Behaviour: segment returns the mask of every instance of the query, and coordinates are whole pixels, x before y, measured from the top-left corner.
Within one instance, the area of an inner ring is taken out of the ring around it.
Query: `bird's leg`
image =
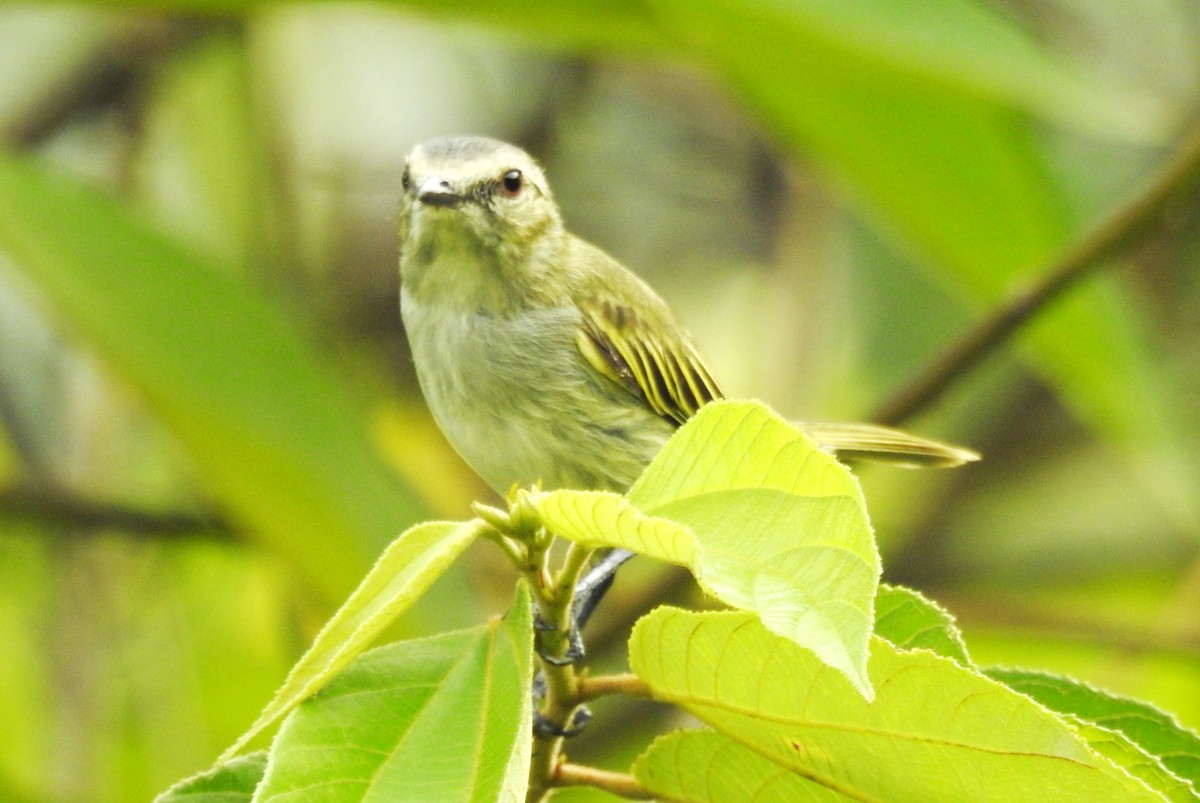
[[[539,648],[538,653],[543,662],[555,667],[568,666],[583,658],[585,651],[581,631],[612,584],[617,570],[635,554],[618,548],[606,553],[574,586],[567,637],[568,649],[560,656],[550,655]],[[541,737],[571,738],[581,733],[592,717],[591,711],[585,706],[578,706],[571,713],[568,721],[561,724],[553,722],[538,710],[534,710],[534,730]],[[539,671],[534,683],[534,698],[540,702],[546,693],[546,676]],[[554,624],[545,620],[535,607],[534,628],[542,632],[551,632],[557,628]]]
[[[539,656],[545,661],[556,666],[564,666],[581,660],[586,653],[581,631],[588,621],[611,586],[617,570],[635,554],[622,548],[610,551],[587,572],[574,586],[571,614],[566,635],[568,648],[561,656],[551,655],[539,650]],[[539,611],[535,611],[534,626],[537,631],[550,632],[556,630],[556,625],[543,619]]]
[[[583,705],[578,706],[571,711],[567,722],[560,724],[552,721],[541,712],[541,705],[547,692],[546,680],[544,673],[540,672],[535,676],[533,687],[533,696],[535,703],[533,714],[533,728],[537,735],[546,738],[558,737],[563,738],[570,738],[580,734],[592,717],[590,709]]]
[[[585,657],[585,648],[579,628],[573,615],[566,634],[568,643],[567,650],[560,656],[551,654],[541,646],[540,639],[536,640],[535,648],[539,657],[545,662],[554,666],[567,666],[575,663]],[[540,633],[552,633],[558,631],[558,626],[552,622],[547,621],[542,615],[539,607],[534,604],[533,628]]]
[[[635,554],[625,549],[613,549],[602,557],[575,586],[572,610],[572,621],[576,636],[582,645],[582,639],[577,635],[586,624],[613,583],[617,570]]]

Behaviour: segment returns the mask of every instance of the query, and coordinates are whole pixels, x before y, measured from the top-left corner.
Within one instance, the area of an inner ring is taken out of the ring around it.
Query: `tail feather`
[[[948,468],[979,460],[981,456],[973,450],[914,435],[899,429],[872,424],[850,423],[815,423],[801,422],[800,426],[824,449],[834,452],[841,460],[869,460],[916,468],[929,467]]]

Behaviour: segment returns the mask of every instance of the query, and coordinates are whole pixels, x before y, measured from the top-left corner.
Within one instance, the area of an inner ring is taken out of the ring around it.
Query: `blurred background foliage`
[[[867,419],[982,316],[1046,275],[1057,256],[1138,191],[1193,126],[1200,96],[1200,9],[1186,1],[871,0],[564,2],[551,0],[292,5],[196,1],[137,6],[5,6],[0,9],[0,535],[0,799],[19,801],[140,801],[209,763],[252,720],[311,636],[391,537],[416,520],[467,517],[469,501],[489,496],[432,427],[416,385],[396,307],[395,201],[404,154],[427,136],[475,132],[517,142],[544,160],[569,225],[650,279],[691,327],[728,395],[760,397],[795,418]],[[906,426],[976,446],[987,460],[953,473],[861,468],[889,581],[916,585],[958,613],[976,661],[1049,668],[1155,703],[1200,727],[1200,279],[1200,197],[1182,192],[1161,222],[1119,263],[1101,268]],[[395,630],[406,637],[475,623],[507,604],[514,575],[481,544]],[[624,571],[588,639],[600,667],[621,668],[623,629],[656,600],[698,600],[680,573],[637,561]],[[618,768],[637,752],[667,711],[606,704],[572,756]]]

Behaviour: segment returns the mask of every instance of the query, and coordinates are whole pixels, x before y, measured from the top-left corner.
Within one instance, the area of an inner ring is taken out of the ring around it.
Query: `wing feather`
[[[705,403],[721,396],[714,382],[693,348],[686,342],[663,342],[664,332],[647,325],[629,307],[621,307],[608,300],[580,303],[583,325],[579,340],[581,352],[597,370],[620,384],[643,401],[657,414],[682,424]]]

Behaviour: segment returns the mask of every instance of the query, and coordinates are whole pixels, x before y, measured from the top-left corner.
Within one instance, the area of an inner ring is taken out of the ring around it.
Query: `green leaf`
[[[1081,736],[1086,739],[1092,749],[1143,782],[1147,786],[1174,803],[1194,803],[1200,799],[1191,785],[1169,771],[1158,758],[1150,754],[1120,732],[1111,730],[1073,716],[1068,715],[1064,718],[1073,724]]]
[[[882,639],[872,640],[869,673],[878,695],[874,703],[866,703],[838,673],[831,672],[808,652],[766,630],[754,617],[740,612],[701,614],[663,607],[640,620],[630,641],[631,668],[650,686],[653,698],[676,704],[720,732],[784,768],[853,799],[930,801],[1095,800],[1151,801],[1163,799],[1089,748],[1073,728],[1031,700],[984,676],[927,651],[902,652]]]
[[[267,762],[267,751],[260,751],[235,758],[214,768],[180,782],[155,799],[155,803],[249,803],[263,777]]]
[[[1200,735],[1184,726],[1171,715],[1150,704],[1106,692],[1075,679],[1033,670],[998,668],[988,668],[987,675],[1030,697],[1053,711],[1071,715],[1122,734],[1148,753],[1160,759],[1173,774],[1188,781],[1195,789],[1200,789]]]
[[[438,579],[449,564],[474,540],[482,524],[474,519],[468,523],[430,522],[410,528],[388,547],[358,587],[325,625],[312,645],[291,670],[283,685],[250,728],[220,758],[227,761],[253,738],[317,691],[367,648],[372,641]]]
[[[969,667],[971,663],[963,638],[950,613],[936,603],[911,588],[881,584],[875,599],[875,634],[886,639],[901,649],[925,649]]]
[[[719,733],[699,730],[675,732],[659,738],[634,763],[632,770],[637,781],[658,799],[691,803],[728,803],[732,801],[753,801],[759,803],[844,803],[844,796],[798,775],[783,770],[775,763]]]
[[[881,568],[857,480],[806,436],[759,403],[723,401],[707,405],[676,433],[631,489],[627,499],[611,494],[560,491],[539,495],[536,503],[544,524],[556,534],[591,545],[624,547],[689,568],[706,591],[731,606],[756,613],[770,630],[795,641],[850,678],[864,696],[872,695],[865,669],[873,618],[872,605]]]
[[[881,0],[803,0],[788,4],[741,4],[740,13],[787,20],[801,47],[819,48],[845,61],[873,65],[878,69],[915,73],[932,85],[956,88],[1024,108],[1047,119],[1097,134],[1142,137],[1156,133],[1164,123],[1161,109],[1153,109],[1138,98],[1120,95],[1056,58],[1031,35],[988,5],[970,0],[916,0],[902,4]],[[679,6],[682,14],[694,6]]]
[[[285,722],[272,747],[268,772],[254,801],[310,799],[329,801],[517,801],[525,799],[532,728],[532,618],[528,592],[522,584],[512,611],[504,619],[479,628],[394,644],[365,653],[324,689],[293,712]]]
[[[0,247],[64,322],[140,392],[189,451],[214,494],[255,535],[298,564],[307,579],[331,599],[339,599],[355,584],[387,538],[417,514],[417,506],[390,474],[371,445],[360,409],[335,371],[277,308],[229,274],[189,253],[102,194],[62,175],[49,173],[25,160],[0,153]]]

